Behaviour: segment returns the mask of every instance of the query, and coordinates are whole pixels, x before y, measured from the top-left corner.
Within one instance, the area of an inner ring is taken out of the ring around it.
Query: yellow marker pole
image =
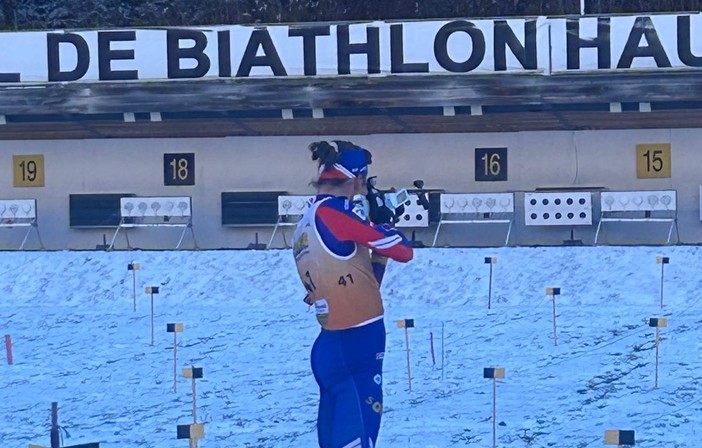
[[[406,345],[407,361],[408,380],[409,388],[409,392],[413,391],[412,390],[412,384],[411,367],[410,352],[409,339],[409,335],[407,327],[404,328],[404,329]]]
[[[659,327],[656,327],[655,342],[655,358],[656,356],[655,363],[655,376],[654,389],[658,389],[659,367],[659,350],[660,332]]]
[[[664,266],[669,263],[669,257],[659,256],[657,256],[656,260],[659,265],[660,263],[661,267],[661,271],[660,294],[660,304],[661,310],[663,307],[663,302],[664,280]]]
[[[132,271],[133,283],[133,311],[136,312],[136,272],[140,267],[138,263],[133,262],[128,264],[128,268],[127,266],[128,271]]]
[[[546,288],[546,294],[552,296],[552,304],[553,324],[554,346],[558,346],[557,331],[557,323],[556,318],[557,320],[556,305],[556,296],[560,294],[560,287],[556,288]]]
[[[492,421],[493,433],[493,448],[496,448],[496,432],[497,428],[496,417],[496,391],[497,379],[504,379],[506,376],[504,368],[483,368],[483,378],[492,379],[493,393]]]
[[[413,391],[412,390],[412,386],[411,365],[410,352],[409,337],[408,328],[414,328],[414,319],[405,319],[397,321],[398,328],[404,328],[405,336],[406,347],[407,357],[407,370],[408,376],[409,392]]]
[[[491,309],[491,298],[492,284],[493,264],[497,262],[495,257],[486,257],[485,256],[484,261],[485,264],[489,264],[489,280],[488,301],[488,309]]]
[[[496,378],[493,378],[493,414],[492,418],[493,428],[493,448],[496,448],[496,386],[497,382]]]
[[[655,378],[654,389],[658,389],[659,369],[659,357],[660,335],[660,328],[667,327],[667,318],[650,318],[649,321],[649,326],[654,327],[656,332],[655,335]]]
[[[145,288],[145,292],[150,295],[151,320],[151,345],[153,346],[155,341],[154,324],[154,297],[153,299],[154,294],[159,294],[159,286],[150,286]]]
[[[174,359],[173,368],[174,378],[173,387],[174,393],[177,392],[177,332],[174,332]]]

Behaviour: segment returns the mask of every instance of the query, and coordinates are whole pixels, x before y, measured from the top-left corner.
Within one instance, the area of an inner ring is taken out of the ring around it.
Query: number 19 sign
[[[172,153],[168,154],[164,154],[164,185],[168,186],[187,185],[195,185],[195,160],[194,153]]]
[[[44,166],[44,156],[39,153],[34,155],[13,155],[13,187],[45,187]]]

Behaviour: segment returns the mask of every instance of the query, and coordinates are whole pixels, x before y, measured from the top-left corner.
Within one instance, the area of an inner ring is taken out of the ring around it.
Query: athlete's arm
[[[369,220],[361,218],[353,212],[349,201],[334,201],[330,200],[320,204],[317,213],[317,217],[321,222],[338,241],[350,241],[372,249],[373,253],[379,255],[391,258],[399,262],[409,262],[413,256],[413,250],[411,244],[399,230],[387,225],[374,225]]]

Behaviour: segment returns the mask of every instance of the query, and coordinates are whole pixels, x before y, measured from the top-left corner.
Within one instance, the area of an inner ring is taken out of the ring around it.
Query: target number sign
[[[39,154],[33,155],[13,155],[13,187],[45,187],[44,155]]]
[[[636,147],[636,160],[637,178],[671,178],[671,144],[638,144]]]
[[[507,147],[501,147],[499,148],[475,148],[475,181],[507,181]]]
[[[191,185],[195,185],[195,160],[194,153],[171,153],[167,154],[164,154],[164,185],[169,186]]]

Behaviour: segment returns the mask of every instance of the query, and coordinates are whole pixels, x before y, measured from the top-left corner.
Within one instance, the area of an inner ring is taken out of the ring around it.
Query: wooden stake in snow
[[[11,335],[5,335],[4,339],[5,341],[6,353],[8,366],[13,364],[13,360],[12,343]]]
[[[173,333],[173,372],[174,376],[173,383],[173,388],[174,392],[177,392],[177,334],[184,331],[184,323],[167,323],[167,333]]]
[[[556,346],[558,345],[557,334],[557,327],[556,300],[556,296],[561,294],[561,290],[559,286],[555,288],[546,288],[546,294],[552,296],[553,312],[553,325],[554,345]]]
[[[192,383],[192,394],[193,408],[192,412],[193,418],[193,425],[190,426],[197,426],[197,413],[196,390],[196,379],[200,379],[204,377],[203,368],[197,368],[193,366],[192,367],[183,369],[182,373],[184,378],[190,378]],[[197,448],[199,438],[204,438],[204,425],[200,425],[202,428],[202,435],[198,437],[186,437],[190,439],[190,448]],[[180,437],[180,426],[187,426],[189,425],[179,425],[179,439]]]
[[[159,286],[150,286],[145,288],[146,294],[150,294],[151,312],[151,344],[153,347],[155,338],[154,333],[154,300],[153,298],[154,294],[159,294]]]
[[[655,379],[654,388],[657,389],[658,388],[659,368],[659,356],[660,334],[660,328],[667,327],[667,318],[649,318],[649,326],[654,327],[656,331],[655,334]]]
[[[663,302],[664,280],[664,266],[669,263],[669,257],[657,256],[657,263],[661,265],[661,270],[660,293],[660,304],[661,310],[663,307]]]
[[[136,271],[140,269],[140,265],[137,263],[132,262],[128,264],[128,268],[127,266],[128,271],[132,271],[133,283],[133,311],[136,312]]]
[[[409,392],[413,391],[412,390],[411,361],[410,358],[410,347],[409,342],[408,329],[414,327],[414,319],[405,319],[397,321],[398,328],[404,328],[405,336],[406,347],[407,359],[407,370],[408,376]]]
[[[491,309],[491,300],[492,282],[493,264],[495,264],[497,260],[496,257],[485,257],[484,259],[484,263],[489,265],[489,277],[488,300],[488,309]]]
[[[605,430],[605,445],[617,445],[618,448],[622,448],[624,446],[635,446],[635,432],[632,430]]]
[[[505,368],[492,368],[484,368],[483,378],[493,380],[493,407],[492,411],[493,433],[493,448],[496,448],[496,389],[497,379],[505,379]]]

